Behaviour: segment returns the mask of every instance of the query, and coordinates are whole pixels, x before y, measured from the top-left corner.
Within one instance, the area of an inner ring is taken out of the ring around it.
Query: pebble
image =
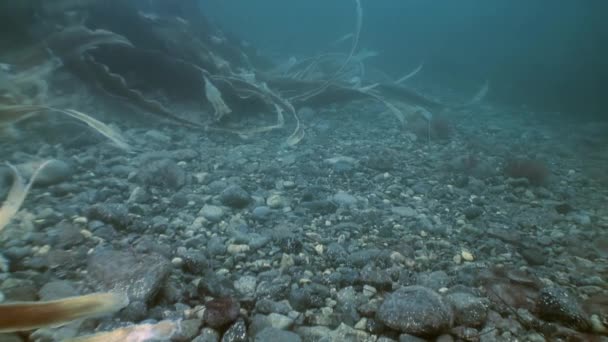
[[[266,205],[272,209],[278,209],[284,207],[286,203],[285,199],[280,195],[278,194],[273,194],[268,197],[266,201]]]
[[[242,276],[234,281],[234,286],[237,291],[245,297],[250,297],[254,296],[256,288],[257,282],[257,278],[254,276]]]
[[[176,257],[172,259],[171,262],[175,267],[180,267],[184,264],[184,260],[183,259],[179,257]]]
[[[354,196],[345,192],[341,191],[339,191],[339,192],[334,195],[333,195],[332,199],[334,203],[335,203],[340,207],[348,207],[353,206],[357,204],[357,198]]]
[[[472,253],[467,250],[462,250],[461,252],[461,256],[463,260],[470,262],[472,262],[474,259],[474,257]]]
[[[220,222],[224,214],[224,212],[222,208],[218,206],[212,205],[204,205],[199,214],[206,218],[208,220],[212,222]]]
[[[451,308],[442,299],[437,293],[427,288],[419,286],[405,286],[387,295],[377,312],[377,319],[389,327],[400,332],[417,335],[437,335],[448,329],[452,325],[453,319],[453,314]]]
[[[236,254],[245,253],[250,251],[250,247],[249,245],[241,244],[231,244],[227,246],[227,252],[230,254]]]

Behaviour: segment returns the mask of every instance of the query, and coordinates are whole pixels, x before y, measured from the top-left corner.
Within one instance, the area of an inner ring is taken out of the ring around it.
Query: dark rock
[[[50,250],[46,256],[46,260],[50,269],[60,270],[63,272],[74,271],[81,268],[86,266],[87,254],[87,249],[83,246],[79,246],[68,250],[56,248]]]
[[[131,223],[131,218],[129,215],[128,209],[125,205],[116,203],[104,203],[100,204],[96,204],[92,206],[86,211],[86,215],[89,220],[97,220],[109,224],[113,225],[116,229],[124,229],[128,227]]]
[[[29,269],[39,271],[43,271],[48,269],[49,267],[49,261],[48,257],[44,256],[34,256],[30,258],[25,260],[23,260],[20,264],[21,267],[22,265],[25,269]]]
[[[185,271],[194,275],[203,275],[205,271],[209,268],[209,262],[205,256],[202,253],[194,251],[189,251],[185,253],[179,255],[183,260],[183,268]]]
[[[212,236],[207,242],[207,250],[210,256],[217,256],[224,255],[226,252],[227,248],[225,244],[223,239],[217,236]]]
[[[233,324],[229,327],[222,337],[221,342],[248,342],[248,336],[247,331],[246,324],[243,319],[239,319]]]
[[[201,296],[225,297],[229,297],[233,295],[235,291],[233,287],[233,282],[226,278],[216,274],[212,272],[208,272],[201,280],[198,285],[198,289],[197,290]]]
[[[479,327],[485,322],[487,315],[487,307],[481,299],[469,293],[458,292],[449,294],[446,297],[446,301],[452,305],[455,319],[455,324],[470,327]]]
[[[366,324],[365,330],[373,334],[379,335],[384,331],[386,330],[386,326],[382,323],[376,319],[369,317]]]
[[[30,280],[11,278],[9,278],[0,283],[0,291],[4,296],[6,301],[34,301],[38,299],[37,293],[38,289],[34,282]]]
[[[358,313],[359,313],[364,317],[371,318],[369,319],[374,318],[379,308],[381,303],[377,301],[369,301],[364,303],[357,308]]]
[[[371,249],[366,249],[355,252],[350,254],[348,258],[347,263],[355,267],[363,267],[371,261],[373,261],[381,257],[382,251],[378,249],[370,248]]]
[[[440,289],[448,286],[450,282],[450,278],[445,271],[433,271],[435,272],[424,273],[420,273],[416,275],[416,284],[425,287],[427,287],[436,291]]]
[[[304,312],[308,309],[313,308],[319,308],[325,305],[325,298],[329,297],[329,290],[323,286],[314,283],[310,285],[302,288],[295,288],[290,291],[289,296],[289,302],[295,310]]]
[[[399,342],[423,342],[427,341],[427,340],[408,334],[402,334],[400,335],[399,336]]]
[[[235,208],[240,209],[246,207],[251,202],[251,198],[249,194],[242,187],[235,185],[231,185],[224,190],[220,195],[220,200],[224,205]]]
[[[36,179],[35,180],[34,185],[39,186],[47,186],[60,183],[70,179],[73,173],[73,168],[68,164],[60,160],[52,160],[42,169],[40,171]]]
[[[504,171],[507,176],[513,178],[525,178],[533,185],[541,185],[545,183],[549,175],[549,169],[545,163],[537,160],[527,159],[511,159],[506,162]]]
[[[370,285],[379,290],[387,291],[392,289],[392,281],[390,275],[385,271],[381,269],[370,264],[365,266],[360,273],[360,283]]]
[[[578,301],[575,295],[563,288],[555,286],[553,287],[546,287],[541,290],[536,303],[540,318],[549,321],[559,322],[580,331],[589,331],[591,326],[587,315]]]
[[[348,255],[346,251],[340,244],[336,242],[333,242],[328,245],[325,255],[330,261],[336,264],[340,264],[345,262]]]
[[[435,292],[427,288],[419,286],[408,286],[399,289],[386,297],[379,309],[377,313],[377,319],[387,326],[400,332],[417,335],[428,336],[436,336],[444,332],[452,326],[453,320],[453,314],[451,308],[443,302],[442,298]]]
[[[483,212],[482,208],[481,208],[477,206],[470,206],[463,210],[463,212],[464,214],[467,219],[470,220],[474,219],[480,216]]]
[[[378,154],[373,154],[369,156],[365,163],[366,166],[372,169],[379,170],[377,171],[385,172],[393,170],[395,162],[394,157],[391,153],[376,153]],[[388,151],[382,151],[385,152],[390,152]]]
[[[541,248],[527,245],[517,249],[520,255],[531,265],[544,265],[547,261],[546,255],[542,252]]]
[[[572,206],[567,203],[560,203],[562,204],[558,204],[554,207],[557,213],[565,215],[573,211],[574,209]]]
[[[276,313],[284,315],[288,315],[289,312],[293,310],[288,301],[284,300],[280,301],[275,301],[267,299],[262,299],[257,301],[255,305],[255,309],[257,313],[265,314]]]
[[[463,341],[478,341],[480,336],[480,333],[477,329],[463,326],[458,326],[451,329],[450,333],[458,338]]]
[[[79,294],[75,287],[70,282],[61,280],[59,281],[52,281],[44,285],[43,286],[38,293],[39,298],[44,301],[57,299],[75,296]]]
[[[135,178],[139,184],[151,187],[167,188],[176,190],[182,187],[186,182],[186,172],[172,160],[168,159],[163,159],[159,160],[153,160],[141,166],[136,175]]]
[[[300,253],[303,247],[301,240],[295,236],[288,236],[286,237],[281,237],[281,238],[277,240],[277,244],[281,249],[284,253],[292,254],[296,254]]]
[[[350,326],[354,326],[359,320],[360,316],[357,310],[358,305],[363,301],[362,296],[358,295],[353,287],[349,286],[340,290],[337,295],[337,305],[335,309],[336,312],[339,316],[339,320],[344,323]]]
[[[81,229],[66,221],[60,223],[56,226],[58,233],[52,240],[52,244],[57,248],[64,250],[70,249],[70,248],[81,245],[85,242],[85,238],[81,232]]]
[[[131,301],[124,309],[120,311],[120,316],[122,320],[127,321],[135,322],[140,321],[147,318],[148,311],[147,306],[144,302],[140,301]]]
[[[231,298],[216,298],[205,303],[205,309],[203,319],[204,324],[215,329],[220,329],[232,323],[237,319],[240,312],[240,306],[238,302]]]
[[[458,188],[462,188],[466,187],[469,183],[469,176],[460,174],[461,175],[456,175],[456,176],[453,181],[453,185]]]
[[[148,304],[163,285],[171,270],[171,264],[167,259],[157,254],[138,255],[127,252],[118,251],[106,249],[99,249],[89,256],[87,269],[89,275],[97,286],[99,290],[106,291],[114,290],[126,293],[131,301],[142,301]]]
[[[301,203],[301,206],[309,210],[314,213],[323,214],[330,214],[336,212],[338,207],[335,203],[329,200],[313,200],[309,201],[305,201]]]

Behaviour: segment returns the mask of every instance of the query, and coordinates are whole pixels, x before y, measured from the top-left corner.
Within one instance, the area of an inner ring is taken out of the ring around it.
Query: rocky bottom
[[[90,319],[55,329],[0,335],[2,341],[54,341],[142,322],[179,321],[180,329],[173,341],[480,341],[608,341],[608,184],[605,130],[550,115],[529,113],[518,109],[487,107],[455,113],[430,127],[398,126],[393,118],[374,105],[359,104],[320,111],[300,109],[308,136],[296,147],[284,146],[286,130],[249,138],[168,127],[126,129],[125,134],[139,152],[128,156],[92,134],[64,127],[60,144],[53,143],[46,123],[31,123],[19,141],[1,146],[5,159],[24,168],[35,159],[55,158],[40,177],[19,214],[0,236],[0,295],[5,300],[44,300],[108,290],[127,292],[131,304],[113,316]],[[4,188],[8,189],[11,174],[4,168]]]

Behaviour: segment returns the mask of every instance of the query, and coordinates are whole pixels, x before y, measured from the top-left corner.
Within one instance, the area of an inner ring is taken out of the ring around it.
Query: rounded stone
[[[421,286],[407,286],[399,289],[388,296],[381,305],[377,313],[377,319],[389,327],[400,332],[409,334],[427,336],[436,336],[444,332],[452,326],[453,322],[453,314],[451,308],[443,302],[442,297],[432,290]]]

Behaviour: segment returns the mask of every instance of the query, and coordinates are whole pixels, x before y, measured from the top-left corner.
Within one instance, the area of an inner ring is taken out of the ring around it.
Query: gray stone
[[[52,281],[46,284],[39,290],[39,294],[40,300],[46,301],[75,296],[80,294],[69,281],[60,280],[58,281]]]
[[[468,293],[460,292],[446,295],[446,302],[450,303],[454,311],[455,323],[457,325],[462,325],[470,327],[479,327],[485,322],[487,315],[487,308],[482,299]]]
[[[399,289],[386,297],[379,309],[377,313],[377,319],[387,326],[400,332],[417,335],[434,336],[438,335],[450,328],[453,322],[453,314],[451,308],[443,302],[442,298],[435,292],[427,288],[419,286],[408,286]]]
[[[253,209],[252,213],[254,218],[261,221],[265,220],[269,218],[273,212],[269,207],[265,206],[259,206]]]
[[[256,335],[254,341],[259,342],[299,342],[303,340],[296,334],[292,332],[278,329],[271,327],[267,327],[257,334]]]
[[[212,222],[219,222],[222,218],[224,214],[224,212],[222,208],[218,206],[212,205],[204,205],[200,212],[200,216],[201,215],[208,220]]]
[[[581,331],[588,331],[591,326],[587,315],[578,301],[575,295],[560,287],[555,286],[543,288],[540,292],[537,302],[537,309],[541,318],[550,321],[556,321]]]
[[[241,318],[229,327],[222,337],[221,342],[248,342],[248,336],[245,322]]]
[[[476,218],[480,216],[483,212],[482,208],[478,206],[470,206],[466,208],[465,208],[463,212],[465,216],[468,220],[471,220]]]
[[[208,328],[203,328],[198,336],[191,341],[194,342],[218,342],[220,339],[220,334],[216,331],[214,329]]]
[[[234,286],[237,291],[242,295],[246,297],[253,297],[255,294],[257,283],[257,278],[254,276],[242,276],[234,281]]]
[[[237,208],[238,209],[246,207],[251,201],[251,197],[242,187],[235,185],[231,185],[226,188],[220,195],[220,200],[223,204],[233,208]]]
[[[332,198],[333,202],[337,205],[341,207],[347,207],[356,205],[357,201],[357,198],[345,192],[341,191],[332,196]]]
[[[392,213],[404,217],[415,217],[416,215],[416,211],[413,209],[409,207],[400,206],[396,206],[396,207],[391,208]]]
[[[159,160],[155,160],[145,163],[139,169],[135,177],[138,183],[147,186],[152,186],[161,188],[180,189],[186,182],[186,172],[180,167],[179,167],[175,161],[168,159],[163,159]]]
[[[42,169],[40,171],[34,183],[37,186],[47,186],[60,183],[69,179],[70,179],[73,173],[73,169],[70,165],[63,161],[59,160],[53,159]]]
[[[90,255],[87,268],[89,275],[100,291],[119,291],[127,294],[131,301],[141,301],[147,303],[155,296],[163,285],[172,268],[170,262],[165,258],[157,254],[152,254],[140,255],[127,252],[104,249],[98,249]]]

